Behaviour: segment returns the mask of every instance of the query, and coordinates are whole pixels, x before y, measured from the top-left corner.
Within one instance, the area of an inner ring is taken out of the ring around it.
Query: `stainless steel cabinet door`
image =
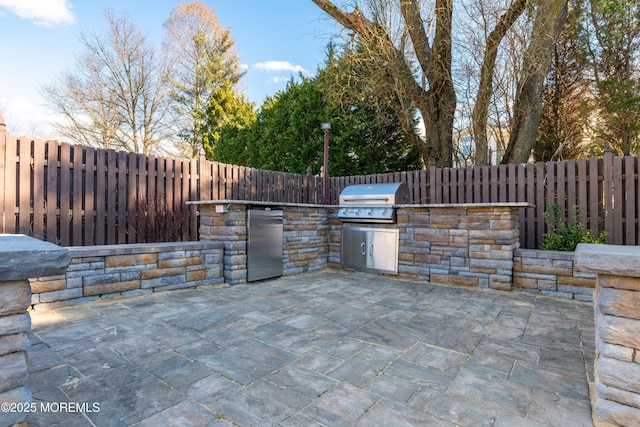
[[[353,227],[343,227],[342,232],[341,262],[344,267],[353,268],[357,270],[365,271],[378,272],[390,274],[398,274],[398,251],[399,231],[395,229],[384,229]]]
[[[367,263],[366,267],[371,270],[380,272],[398,274],[398,244],[399,234],[398,230],[390,229],[372,229],[367,232]]]
[[[344,227],[342,230],[342,236],[341,259],[343,266],[358,269],[362,269],[366,267],[366,229],[360,228]]]

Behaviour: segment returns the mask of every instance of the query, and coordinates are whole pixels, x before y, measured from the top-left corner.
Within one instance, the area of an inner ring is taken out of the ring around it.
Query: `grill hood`
[[[339,199],[340,208],[337,216],[343,221],[362,222],[373,222],[390,223],[395,221],[395,210],[392,205],[401,204],[407,204],[411,203],[410,193],[406,183],[397,182],[396,183],[359,184],[345,187],[341,193]]]

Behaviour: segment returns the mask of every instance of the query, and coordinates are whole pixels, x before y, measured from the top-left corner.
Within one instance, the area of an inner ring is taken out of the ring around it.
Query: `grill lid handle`
[[[365,201],[374,200],[387,201],[390,199],[387,197],[352,197],[344,196],[343,199],[345,201]]]

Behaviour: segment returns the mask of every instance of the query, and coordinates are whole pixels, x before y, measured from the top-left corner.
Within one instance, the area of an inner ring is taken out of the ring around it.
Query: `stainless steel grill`
[[[361,184],[348,186],[344,188],[339,197],[339,209],[338,216],[342,221],[347,222],[384,223],[395,223],[395,212],[394,205],[399,204],[408,204],[411,202],[410,197],[410,193],[406,183],[378,183],[376,184]]]

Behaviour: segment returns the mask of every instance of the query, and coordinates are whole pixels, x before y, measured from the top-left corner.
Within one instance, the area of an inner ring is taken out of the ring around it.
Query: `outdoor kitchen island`
[[[392,206],[395,211],[395,219],[392,223],[344,222],[338,215],[341,206],[235,200],[188,201],[200,207],[200,240],[220,241],[225,243],[224,268],[225,283],[232,284],[247,283],[247,209],[253,205],[283,210],[283,276],[318,270],[328,267],[341,268],[342,228],[361,228],[398,230],[398,275],[432,282],[507,290],[511,289],[513,280],[514,253],[519,247],[518,209],[532,206],[527,202],[471,204],[398,204]]]

